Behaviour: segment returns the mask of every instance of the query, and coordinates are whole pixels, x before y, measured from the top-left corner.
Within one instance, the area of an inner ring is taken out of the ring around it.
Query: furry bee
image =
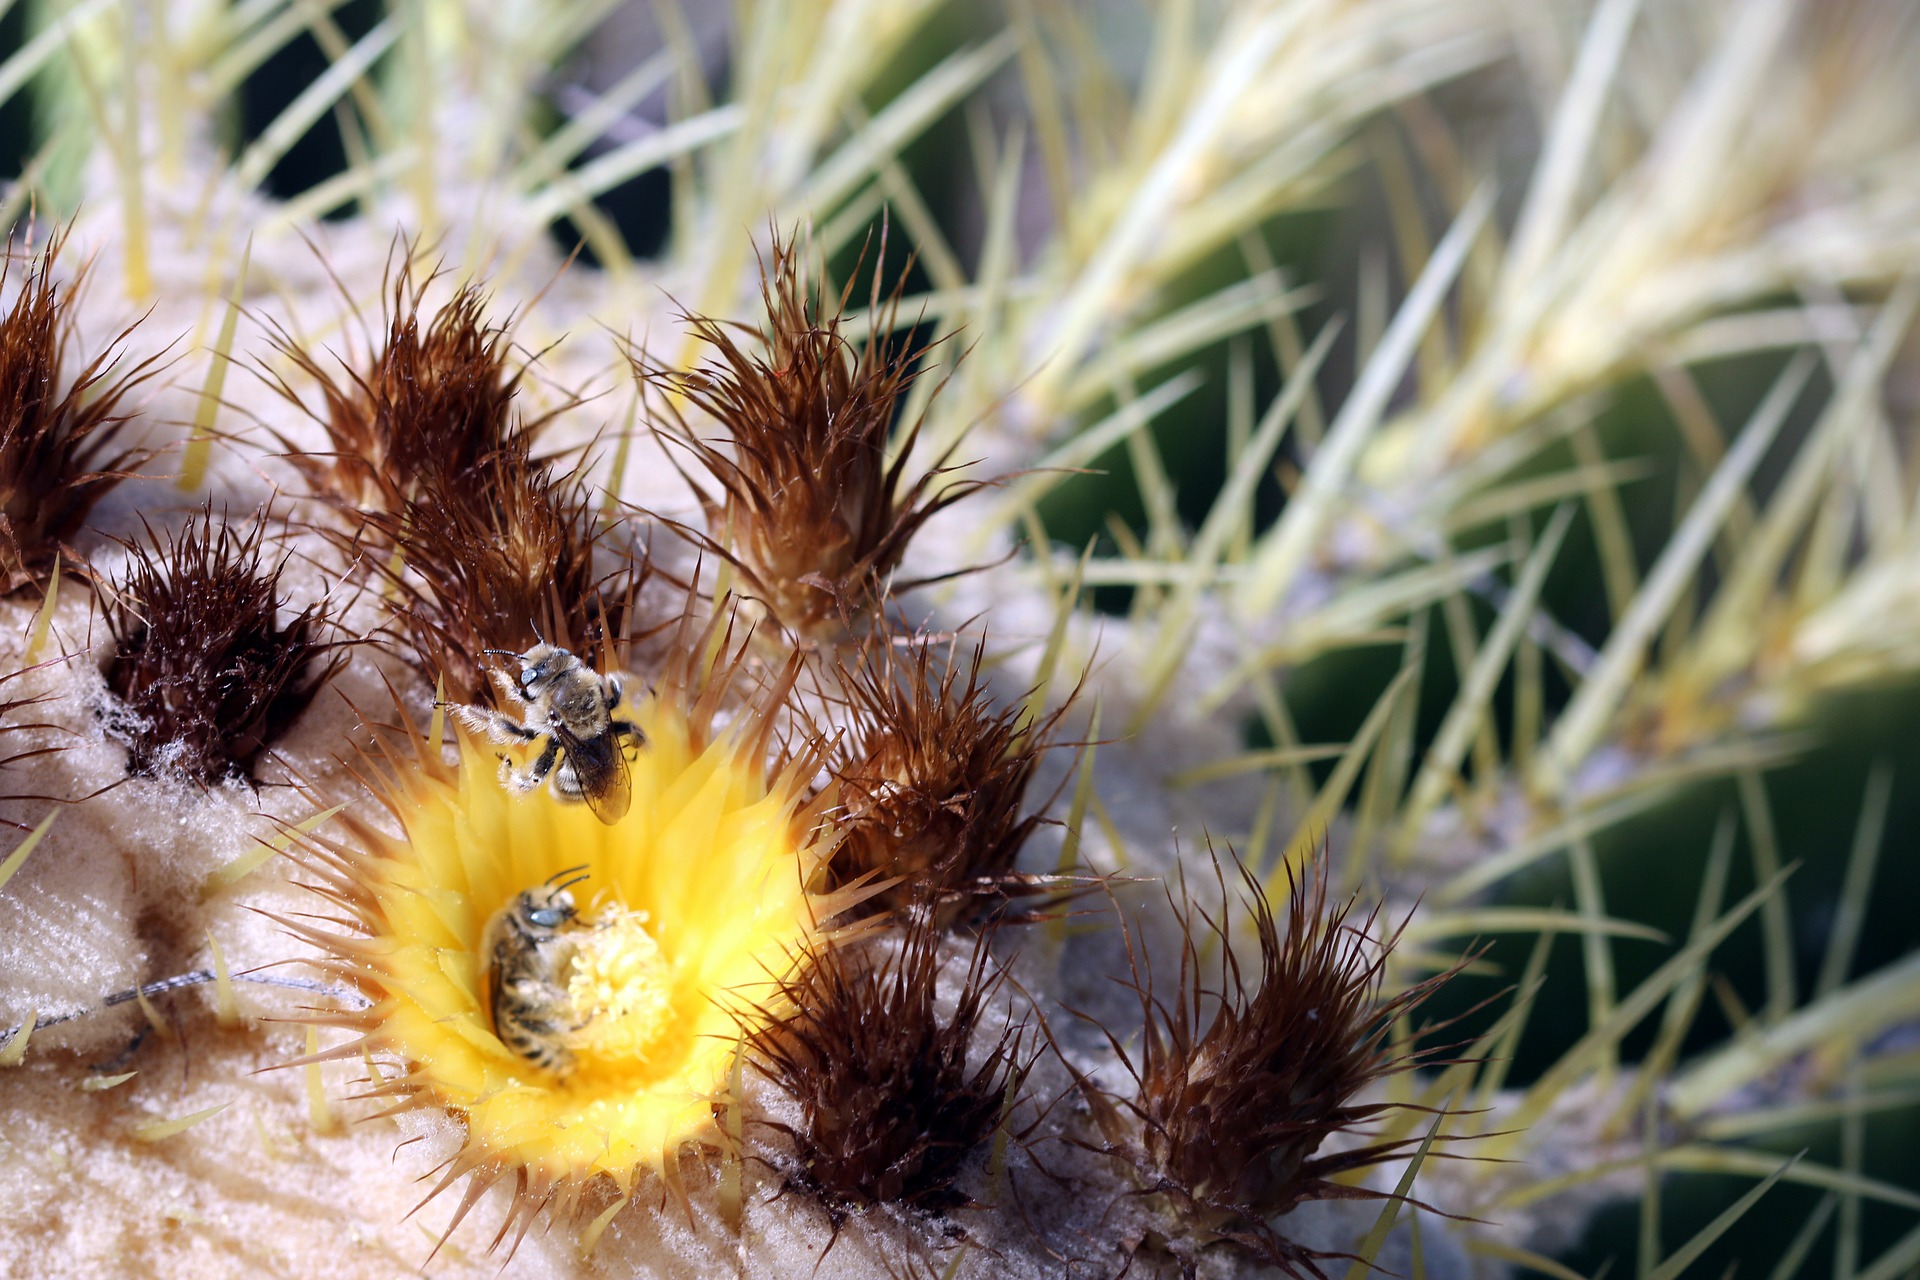
[[[616,717],[625,693],[620,675],[599,675],[569,651],[542,641],[524,652],[488,649],[488,654],[512,657],[521,664],[517,683],[495,676],[503,693],[525,708],[524,720],[479,707],[454,705],[453,710],[463,724],[499,743],[529,743],[546,739],[538,758],[523,770],[503,765],[502,778],[517,791],[532,791],[551,775],[554,793],[567,800],[583,800],[603,823],[614,824],[630,809],[631,785],[625,742],[644,743],[644,735],[636,723]]]
[[[581,928],[570,888],[588,878],[585,865],[563,870],[540,886],[518,894],[489,919],[482,934],[480,954],[486,965],[488,1005],[496,1036],[514,1053],[564,1079],[575,1063],[564,1038],[577,1028],[568,1021],[568,970],[576,947],[572,936]]]

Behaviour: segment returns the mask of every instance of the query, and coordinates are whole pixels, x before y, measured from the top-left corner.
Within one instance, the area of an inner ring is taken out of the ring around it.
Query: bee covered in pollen
[[[523,653],[487,648],[486,654],[514,657],[521,664],[517,683],[494,675],[502,692],[525,709],[523,719],[480,707],[452,704],[452,711],[463,725],[501,744],[523,744],[546,740],[534,762],[521,770],[503,762],[502,779],[519,792],[533,791],[551,776],[554,793],[566,800],[583,800],[602,822],[611,825],[623,818],[631,804],[631,779],[625,752],[626,739],[641,745],[646,739],[638,725],[615,714],[622,704],[625,689],[621,676],[597,673],[569,651],[542,641]]]
[[[514,1053],[562,1078],[571,1072],[575,1059],[565,1039],[578,1029],[573,1023],[573,1004],[569,991],[569,975],[576,949],[575,935],[584,930],[570,889],[589,877],[584,865],[560,871],[540,886],[521,892],[488,920],[481,937],[480,955],[486,967],[489,1011],[496,1036]]]

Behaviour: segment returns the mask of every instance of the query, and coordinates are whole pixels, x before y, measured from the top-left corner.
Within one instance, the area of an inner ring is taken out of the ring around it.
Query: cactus
[[[0,293],[0,614],[0,909],[1,1251],[36,1273],[616,1275],[1556,1275],[1907,1274],[1920,1260],[1914,1144],[1920,976],[1904,919],[1920,621],[1911,506],[1920,295],[1920,22],[1896,0],[1160,0],[764,0],[724,7],[572,0],[41,0],[0,15],[8,269]],[[541,645],[570,651],[617,729],[601,740],[533,681]],[[536,889],[545,903],[508,978],[503,912]]]

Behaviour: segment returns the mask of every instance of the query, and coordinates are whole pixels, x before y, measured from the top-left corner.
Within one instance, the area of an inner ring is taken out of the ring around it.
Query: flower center
[[[571,963],[567,989],[577,1029],[568,1038],[569,1047],[580,1057],[613,1062],[643,1061],[672,1022],[672,967],[646,926],[646,912],[613,909],[579,933]]]

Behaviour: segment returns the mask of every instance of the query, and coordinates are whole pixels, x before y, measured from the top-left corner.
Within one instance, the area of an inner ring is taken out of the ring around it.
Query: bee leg
[[[630,721],[618,720],[611,720],[609,729],[617,736],[631,739],[637,744],[644,745],[646,741],[645,734],[638,725]]]
[[[487,676],[504,700],[524,706],[528,705],[526,697],[509,671],[499,666],[490,666],[487,671]]]
[[[516,790],[527,792],[537,789],[553,769],[560,752],[558,739],[549,737],[538,758],[524,770],[513,773],[510,780]]]
[[[491,741],[504,744],[533,741],[541,736],[541,731],[528,727],[501,713],[461,704],[449,704],[458,722],[471,731],[486,734]]]

